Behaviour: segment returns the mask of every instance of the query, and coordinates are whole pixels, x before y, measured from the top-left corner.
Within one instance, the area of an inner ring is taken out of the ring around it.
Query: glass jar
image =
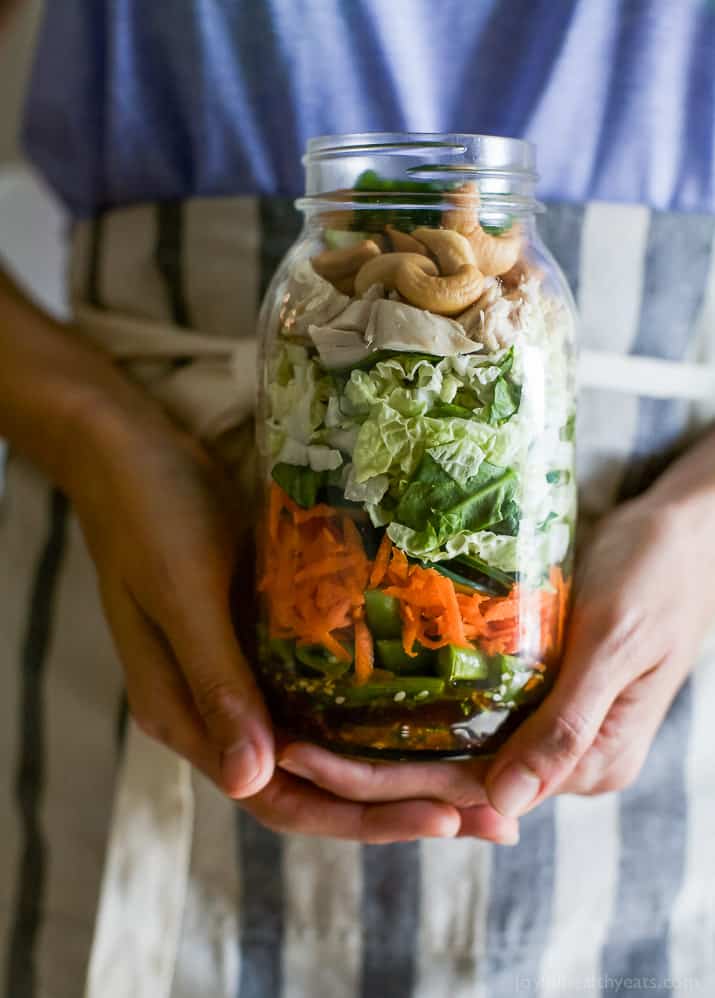
[[[276,722],[291,734],[352,755],[388,758],[427,758],[491,753],[544,696],[559,664],[569,597],[576,504],[574,469],[574,307],[565,280],[534,228],[534,147],[520,140],[474,135],[365,134],[314,138],[307,147],[307,195],[298,202],[306,223],[271,284],[261,311],[258,431],[262,503],[258,542],[258,676]]]

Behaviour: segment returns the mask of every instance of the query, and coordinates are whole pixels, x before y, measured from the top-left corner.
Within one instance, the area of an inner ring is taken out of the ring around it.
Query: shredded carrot
[[[354,522],[351,517],[344,515],[342,519],[343,534],[346,545],[351,554],[358,559],[361,560],[366,558],[361,536]]]
[[[406,581],[409,575],[409,565],[405,554],[399,549],[393,546],[392,551],[392,556],[388,571],[393,580],[398,581]]]
[[[342,661],[348,662],[351,658],[350,654],[345,647],[338,642],[329,632],[326,631],[319,635],[316,643],[322,644],[325,648],[337,658]]]
[[[434,569],[409,562],[405,554],[384,535],[374,561],[368,559],[360,533],[352,517],[323,503],[306,510],[298,507],[276,483],[271,489],[267,522],[268,545],[265,574],[258,587],[266,594],[271,636],[296,640],[299,644],[319,644],[341,661],[351,660],[345,644],[355,638],[355,674],[359,682],[366,682],[374,667],[374,642],[364,614],[364,590],[376,588],[399,601],[404,652],[414,658],[416,646],[437,649],[449,644],[465,647],[475,644],[489,655],[527,653],[537,659],[543,669],[551,666],[562,648],[571,586],[558,565],[551,569],[548,586],[534,591],[517,582],[506,596],[494,597],[456,584]]]
[[[311,579],[316,579],[320,577],[337,573],[351,567],[354,562],[354,556],[351,554],[335,554],[308,565],[295,574],[295,582],[298,583]]]
[[[402,642],[404,652],[410,657],[415,657],[418,653],[413,649],[418,637],[418,633],[417,620],[413,608],[409,605],[404,605],[402,610],[403,618],[403,625]]]
[[[453,637],[452,643],[462,647],[468,644],[464,631],[463,621],[460,613],[453,584],[448,578],[440,575],[441,583],[441,587],[444,599],[445,609],[445,624],[446,628]]]
[[[556,634],[555,641],[557,649],[561,649],[564,640],[566,623],[570,599],[571,580],[564,580],[563,573],[560,567],[554,566],[551,571],[550,578],[551,583],[557,591],[558,607],[557,611]]]
[[[329,611],[327,611],[324,620],[326,630],[331,631],[349,626],[351,605],[351,601],[345,599],[333,604]]]
[[[301,524],[313,519],[333,517],[336,515],[336,510],[324,504],[319,504],[310,508],[306,509],[299,508],[293,513],[294,523]]]
[[[278,532],[281,512],[283,507],[283,503],[282,498],[285,493],[273,482],[270,492],[269,509],[269,533],[272,544],[276,543],[278,539]]]
[[[344,662],[351,657],[340,642],[350,639],[351,609],[362,604],[369,574],[370,566],[354,524],[329,507],[302,510],[275,484],[272,490],[269,514],[269,549],[266,554],[266,570],[260,586],[268,602],[270,631],[273,636],[293,638],[301,643],[320,643]]]
[[[506,598],[490,600],[488,605],[484,605],[481,609],[483,619],[488,623],[513,620],[519,616],[519,604],[518,600]]]
[[[392,546],[389,536],[385,533],[382,538],[372,570],[369,582],[371,588],[377,588],[383,580],[388,568]]]
[[[368,683],[374,667],[374,651],[372,635],[364,619],[356,619],[354,624],[355,638],[355,676],[357,685]]]
[[[391,560],[386,573],[386,580],[391,584],[384,588],[385,593],[399,600],[405,625],[403,629],[403,648],[410,656],[415,640],[427,648],[439,648],[451,643],[462,647],[469,644],[465,631],[456,592],[451,581],[433,569],[424,569],[418,565],[409,565],[403,553],[393,546]]]

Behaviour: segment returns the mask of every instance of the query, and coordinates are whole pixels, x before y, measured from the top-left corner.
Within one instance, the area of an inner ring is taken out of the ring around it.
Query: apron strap
[[[659,399],[683,399],[693,401],[715,401],[715,366],[711,365],[676,362],[650,357],[584,350],[579,354],[578,373],[578,383],[581,388],[601,389]]]
[[[183,423],[195,423],[202,412],[200,436],[211,435],[212,429],[248,418],[254,400],[255,340],[233,340],[199,333],[172,325],[99,310],[81,303],[77,308],[76,321],[83,333],[117,360],[126,363],[190,358],[193,363],[165,381],[160,395],[169,409],[178,409],[177,415]],[[579,354],[578,381],[581,388],[599,389],[654,398],[684,399],[694,401],[715,400],[715,365],[675,362],[652,357],[584,350]]]
[[[227,432],[247,423],[251,419],[255,406],[256,339],[233,339],[207,335],[173,325],[100,310],[81,303],[75,310],[75,324],[82,334],[118,362],[128,367],[135,379],[144,383],[144,387],[164,405],[173,418],[198,438],[211,443]],[[180,366],[172,365],[170,361],[185,361]]]
[[[84,998],[169,998],[180,937],[189,873],[193,827],[194,802],[189,763],[146,736],[130,721],[111,823],[111,832]]]

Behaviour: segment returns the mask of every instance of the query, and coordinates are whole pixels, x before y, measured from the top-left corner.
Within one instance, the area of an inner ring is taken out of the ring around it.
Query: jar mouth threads
[[[397,210],[443,212],[453,211],[457,205],[485,214],[487,210],[497,213],[505,212],[521,217],[543,212],[546,208],[538,200],[524,196],[500,192],[492,194],[481,192],[479,197],[464,198],[460,201],[441,199],[435,200],[434,196],[414,194],[408,196],[388,197],[379,192],[357,192],[350,190],[338,190],[295,199],[296,208],[309,216],[317,212],[342,211],[367,211],[388,212]]]
[[[535,181],[536,150],[534,144],[524,139],[473,133],[393,133],[368,132],[318,136],[309,140],[303,161],[305,165],[322,160],[361,156],[376,156],[419,157],[436,156],[441,160],[448,160],[455,165],[463,164],[478,167],[503,169],[528,175]]]
[[[324,136],[310,140],[303,161],[306,168],[306,195],[295,204],[308,213],[315,204],[325,211],[325,201],[346,210],[358,210],[367,203],[376,210],[403,207],[418,209],[428,204],[433,208],[448,210],[460,188],[470,185],[484,208],[507,210],[524,215],[543,209],[533,197],[538,176],[535,167],[535,148],[530,142],[513,138],[475,134],[443,133],[362,133]],[[365,187],[355,190],[355,179],[370,173],[379,174],[381,185],[378,192]],[[385,181],[391,182],[399,204],[386,197]],[[436,194],[450,195],[444,203],[437,201]]]

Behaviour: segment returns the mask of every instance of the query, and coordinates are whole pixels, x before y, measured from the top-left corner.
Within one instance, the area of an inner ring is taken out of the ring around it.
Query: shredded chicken
[[[383,299],[374,303],[366,335],[367,340],[373,349],[400,350],[415,352],[424,352],[440,356],[453,356],[459,354],[472,353],[482,349],[481,343],[467,337],[463,329],[458,322],[400,302]]]
[[[362,361],[369,354],[369,348],[361,331],[327,326],[318,327],[312,324],[309,328],[309,334],[319,353],[320,359],[326,369],[333,369],[349,367]]]
[[[310,325],[323,325],[328,323],[347,308],[350,303],[350,298],[335,289],[331,283],[318,275],[308,260],[295,269],[290,279],[280,313],[281,330],[284,335],[292,337],[306,337]]]
[[[489,278],[481,297],[455,320],[462,326],[467,337],[482,344],[488,353],[493,353],[504,347],[511,345],[515,336],[515,328],[512,318],[517,303],[503,296],[501,283],[496,278]]]

